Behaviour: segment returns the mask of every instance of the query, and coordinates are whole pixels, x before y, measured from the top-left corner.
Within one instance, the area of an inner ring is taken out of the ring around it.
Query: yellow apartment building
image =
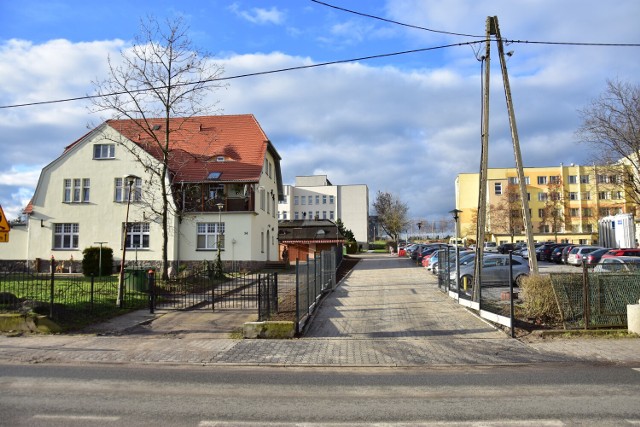
[[[597,166],[561,165],[550,167],[534,167],[524,168],[525,181],[534,238],[536,242],[552,241],[582,244],[597,244],[598,220],[603,217],[623,213],[635,213],[635,204],[629,194],[630,189],[622,183],[626,181],[624,174],[630,174],[628,167],[621,163],[605,169]],[[486,239],[499,243],[527,241],[523,231],[522,208],[516,168],[489,168],[487,176],[487,200]],[[479,186],[479,173],[462,173],[457,176],[455,184],[456,207],[461,211],[459,229],[460,236],[475,240]]]

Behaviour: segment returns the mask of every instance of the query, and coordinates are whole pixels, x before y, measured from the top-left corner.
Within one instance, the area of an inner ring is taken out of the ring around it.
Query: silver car
[[[640,271],[640,257],[630,256],[616,256],[618,257],[602,258],[594,268],[593,271],[601,273],[614,272],[634,272],[636,273]]]
[[[482,286],[509,286],[509,255],[492,255],[484,256],[482,268]],[[512,270],[514,285],[519,286],[522,280],[529,275],[530,271],[527,261],[522,258],[517,256],[512,256]],[[470,262],[460,266],[460,283],[473,283],[474,273],[474,263]],[[450,281],[455,281],[456,275],[455,271],[450,274]]]

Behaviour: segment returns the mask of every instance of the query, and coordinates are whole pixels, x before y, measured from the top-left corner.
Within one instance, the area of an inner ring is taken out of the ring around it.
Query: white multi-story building
[[[357,242],[367,248],[368,238],[369,198],[367,184],[347,185],[334,185],[328,180],[326,175],[315,175],[313,176],[297,176],[294,186],[284,185],[284,199],[278,203],[278,220],[327,219],[333,221],[340,219],[346,228],[353,232]]]

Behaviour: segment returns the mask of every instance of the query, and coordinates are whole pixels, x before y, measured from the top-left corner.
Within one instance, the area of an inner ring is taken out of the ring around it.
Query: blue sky
[[[473,47],[466,45],[285,73],[231,80],[228,87],[212,94],[224,114],[253,113],[282,156],[284,183],[292,183],[296,175],[326,174],[334,184],[368,184],[372,202],[378,190],[393,192],[410,206],[410,216],[417,220],[438,220],[454,207],[454,178],[459,173],[479,170],[480,129],[480,66]],[[213,61],[225,68],[225,77],[243,74],[474,41],[478,38],[426,31],[347,13],[308,0],[274,1],[112,1],[26,0],[18,2],[0,0],[0,106],[81,96],[93,92],[91,81],[105,78],[106,58],[128,47],[139,30],[140,20],[150,13],[159,18],[183,16],[189,26],[193,45],[212,54]],[[581,121],[578,112],[603,91],[609,78],[640,84],[640,47],[598,47],[512,43],[505,48],[514,53],[507,61],[525,167],[589,162],[588,147],[579,143],[574,133]],[[640,43],[640,1],[634,0],[607,2],[592,0],[435,0],[334,0],[327,3],[383,18],[441,31],[484,36],[486,16],[498,16],[502,37],[514,40],[565,42]],[[0,202],[9,218],[15,217],[32,195],[41,168],[59,156],[66,146],[106,118],[88,112],[88,103],[79,101],[30,107],[0,109]],[[490,167],[511,167],[514,163],[496,47],[492,43],[492,69],[490,135]]]

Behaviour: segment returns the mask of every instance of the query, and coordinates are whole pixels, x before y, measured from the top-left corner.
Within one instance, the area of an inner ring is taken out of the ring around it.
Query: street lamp
[[[124,275],[126,251],[127,244],[126,240],[128,232],[128,222],[132,189],[133,185],[139,177],[132,175],[127,175],[124,179],[128,187],[127,202],[127,206],[122,241],[122,253],[119,280],[117,303],[120,308],[123,308],[124,298]]]
[[[219,211],[219,219],[217,229],[217,240],[216,244],[217,248],[217,258],[214,264],[214,277],[218,278],[222,277],[223,273],[221,258],[221,233],[222,227],[221,216],[221,212],[224,206],[222,202],[215,204]]]
[[[458,233],[458,226],[459,214],[463,211],[455,209],[450,212],[452,215],[455,222],[455,234],[454,238],[455,246],[455,254],[456,276],[456,292],[459,292],[460,288],[459,283],[460,278],[459,261],[459,256]]]
[[[105,241],[100,241],[98,242],[94,242],[94,244],[98,244],[100,245],[99,254],[99,271],[98,276],[102,276],[102,252],[103,244],[109,243]]]
[[[218,259],[220,259],[220,242],[221,228],[222,230],[221,223],[221,212],[224,206],[224,204],[220,202],[216,204],[216,208],[217,207],[219,211],[219,215],[217,239],[217,243]]]

